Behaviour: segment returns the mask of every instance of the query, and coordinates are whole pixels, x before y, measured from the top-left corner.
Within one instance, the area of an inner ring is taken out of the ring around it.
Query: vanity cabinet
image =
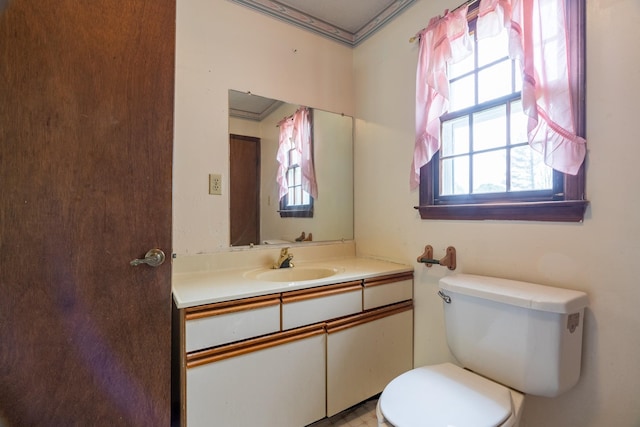
[[[330,284],[309,288],[179,309],[174,304],[174,358],[178,360],[174,377],[179,379],[178,389],[181,425],[189,427],[219,425],[248,425],[266,427],[300,427],[339,412],[380,392],[392,378],[412,368],[413,334],[412,272]]]

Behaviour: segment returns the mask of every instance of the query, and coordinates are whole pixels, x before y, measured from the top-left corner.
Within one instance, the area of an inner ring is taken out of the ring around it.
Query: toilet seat
[[[482,427],[511,426],[517,421],[522,400],[522,395],[506,387],[450,363],[420,367],[404,373],[390,382],[384,390],[379,400],[379,410],[387,421],[397,427],[416,427],[420,426],[439,427],[453,426],[458,427]],[[517,394],[515,404],[512,398],[513,393]]]

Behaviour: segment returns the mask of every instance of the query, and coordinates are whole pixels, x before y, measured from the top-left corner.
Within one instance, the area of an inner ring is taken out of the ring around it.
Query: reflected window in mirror
[[[280,201],[280,213],[281,217],[313,217],[313,199],[308,192],[303,189],[302,182],[302,173],[300,163],[300,157],[299,152],[295,149],[291,149],[288,156],[289,164],[287,171],[287,183],[288,189],[287,193]]]
[[[282,120],[279,124],[279,144],[277,158],[279,165],[278,177],[279,193],[280,198],[279,211],[281,217],[296,217],[313,218],[313,200],[317,195],[317,186],[313,161],[313,117],[312,110],[302,106],[292,115]]]

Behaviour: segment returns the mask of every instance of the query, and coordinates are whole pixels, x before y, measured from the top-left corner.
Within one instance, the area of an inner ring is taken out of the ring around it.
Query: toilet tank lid
[[[578,291],[507,279],[467,274],[455,274],[440,279],[439,283],[442,290],[481,298],[531,309],[559,313],[573,313],[584,309],[589,303],[588,297],[586,293]]]

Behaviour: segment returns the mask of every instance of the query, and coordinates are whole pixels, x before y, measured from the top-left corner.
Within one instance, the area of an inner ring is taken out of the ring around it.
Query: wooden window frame
[[[575,176],[554,171],[554,192],[535,192],[501,193],[497,195],[475,195],[438,198],[436,189],[439,184],[439,152],[420,171],[419,205],[414,208],[419,211],[421,219],[456,220],[507,220],[573,222],[582,222],[589,202],[585,198],[585,187],[586,179],[584,162]],[[576,127],[578,134],[584,136],[586,132],[585,77],[585,0],[571,0],[567,5],[570,51],[572,67],[571,84],[575,91],[574,108],[576,115]],[[477,3],[469,10],[469,20],[476,19]]]

